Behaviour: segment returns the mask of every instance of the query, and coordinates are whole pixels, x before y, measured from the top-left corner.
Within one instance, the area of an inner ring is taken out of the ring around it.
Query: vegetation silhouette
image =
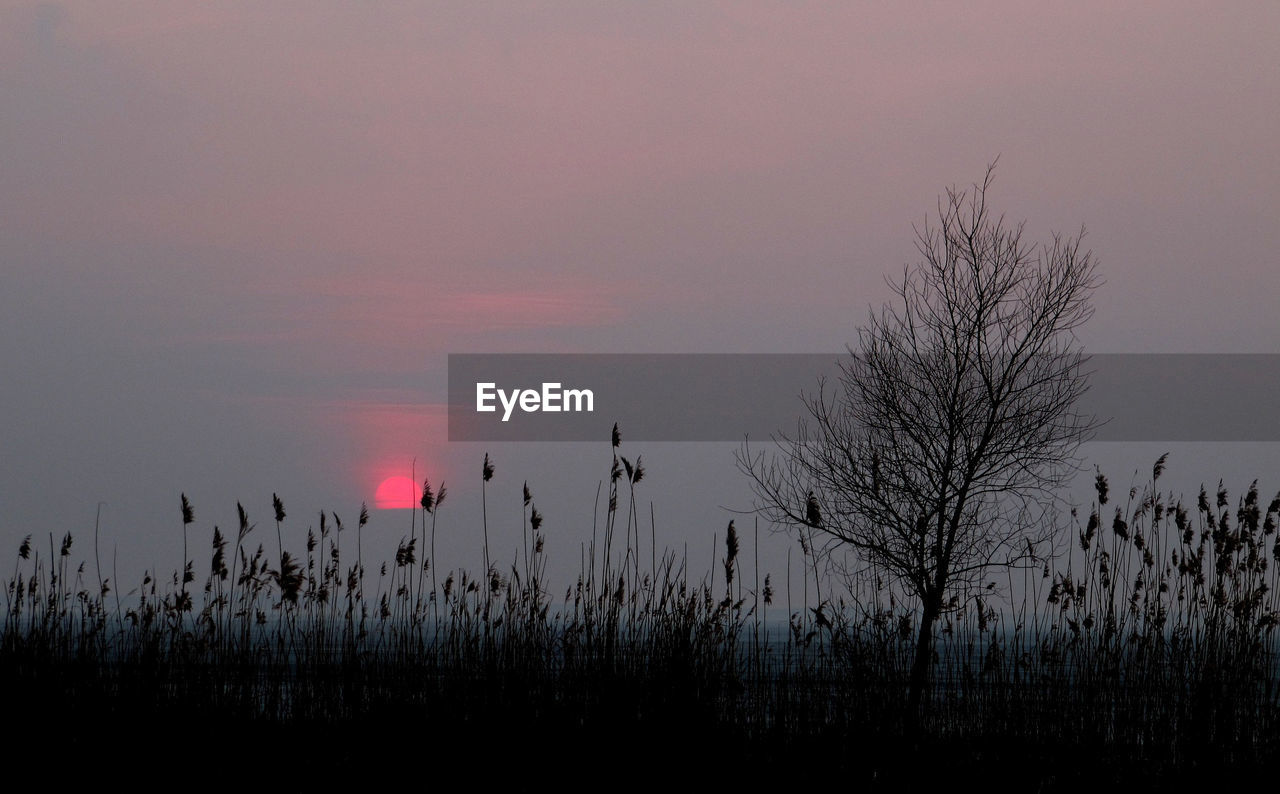
[[[1080,238],[1055,237],[1041,247],[1025,242],[1022,223],[1012,227],[991,212],[986,198],[996,166],[992,163],[983,182],[966,191],[951,188],[939,202],[936,221],[916,230],[922,262],[890,283],[897,301],[872,314],[845,360],[833,395],[820,380],[817,394],[805,398],[806,414],[793,437],[777,437],[775,454],[754,453],[746,443],[738,454],[739,466],[749,477],[762,512],[770,521],[796,528],[811,541],[813,530],[853,549],[862,561],[902,584],[921,609],[909,688],[908,718],[915,720],[926,691],[936,624],[946,613],[964,609],[995,582],[990,578],[993,567],[1037,566],[1050,556],[1056,535],[1051,513],[1059,490],[1077,471],[1076,451],[1092,434],[1097,422],[1075,408],[1088,386],[1086,359],[1073,334],[1092,314],[1089,297],[1099,282],[1092,254],[1081,249]]]
[[[872,576],[826,580],[817,607],[808,599],[816,584],[761,578],[751,536],[734,526],[714,538],[720,551],[714,569],[697,575],[679,552],[659,550],[632,505],[644,468],[614,445],[607,496],[576,580],[561,592],[545,579],[547,553],[558,546],[555,521],[539,513],[530,488],[524,510],[529,555],[495,577],[441,570],[406,536],[387,561],[365,573],[359,555],[341,547],[342,522],[324,512],[293,569],[281,543],[275,555],[248,546],[255,524],[242,512],[232,581],[229,538],[216,527],[201,531],[190,501],[182,501],[184,526],[207,539],[207,565],[192,569],[205,584],[185,590],[179,569],[162,581],[153,571],[123,597],[113,579],[74,562],[73,538],[50,539],[47,557],[29,537],[17,550],[0,641],[0,683],[11,715],[8,746],[17,758],[56,760],[72,749],[87,765],[134,757],[158,729],[171,733],[166,744],[192,747],[146,762],[186,770],[197,747],[236,741],[238,769],[279,770],[281,763],[324,755],[314,772],[362,768],[372,757],[502,757],[486,774],[526,779],[570,751],[574,771],[601,781],[625,768],[630,780],[669,776],[651,757],[737,779],[827,777],[834,772],[870,784],[920,783],[918,753],[927,751],[940,778],[999,764],[1002,772],[1045,781],[1118,780],[1246,771],[1275,762],[1280,742],[1277,720],[1275,535],[1280,496],[1264,506],[1254,485],[1232,506],[1225,486],[1189,505],[1155,489],[1166,461],[1158,461],[1147,484],[1112,504],[1107,480],[1098,474],[1094,504],[1073,530],[1074,549],[1023,575],[1025,600],[1008,611],[982,600],[939,617],[934,688],[919,726],[906,719],[919,616]],[[422,528],[439,518],[442,489],[424,489]],[[804,544],[806,579],[818,570],[817,549]]]

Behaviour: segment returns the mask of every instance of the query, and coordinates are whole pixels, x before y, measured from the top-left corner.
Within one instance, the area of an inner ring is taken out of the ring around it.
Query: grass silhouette
[[[60,757],[69,750],[103,763],[137,752],[160,731],[189,750],[169,758],[175,765],[211,741],[271,765],[323,751],[328,766],[357,768],[371,756],[500,757],[500,772],[532,785],[561,757],[580,781],[661,776],[648,759],[685,762],[728,779],[832,774],[884,785],[999,766],[1043,786],[1078,781],[1205,777],[1269,767],[1278,756],[1276,641],[1279,496],[1263,506],[1255,483],[1233,505],[1224,485],[1189,506],[1157,490],[1165,459],[1157,461],[1148,484],[1115,504],[1100,472],[1089,516],[1077,518],[1070,551],[947,611],[940,623],[925,719],[915,733],[903,721],[917,613],[873,570],[831,577],[810,537],[801,541],[805,600],[798,604],[776,604],[772,576],[755,568],[744,582],[744,537],[730,521],[717,562],[701,577],[690,572],[685,555],[657,548],[652,525],[646,556],[634,491],[644,467],[620,455],[616,431],[606,505],[575,580],[561,592],[547,581],[545,523],[526,482],[523,493],[523,557],[508,569],[436,571],[434,560],[436,522],[447,491],[424,482],[421,521],[372,576],[365,573],[359,518],[355,554],[343,549],[344,523],[324,511],[297,558],[281,542],[284,504],[273,494],[278,546],[274,561],[251,541],[256,526],[240,505],[235,544],[215,526],[207,539],[208,571],[200,588],[185,546],[196,508],[182,495],[183,567],[162,585],[153,571],[124,599],[102,572],[95,541],[94,576],[74,561],[70,533],[44,557],[28,535],[8,581],[0,655],[12,750],[36,757]],[[494,475],[486,455],[483,481]],[[1022,594],[1002,603],[999,591]]]

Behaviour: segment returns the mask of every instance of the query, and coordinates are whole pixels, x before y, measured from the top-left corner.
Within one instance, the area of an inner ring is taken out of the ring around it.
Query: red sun
[[[391,476],[382,481],[375,492],[375,508],[380,509],[414,509],[418,503],[418,496],[415,483],[407,476]]]

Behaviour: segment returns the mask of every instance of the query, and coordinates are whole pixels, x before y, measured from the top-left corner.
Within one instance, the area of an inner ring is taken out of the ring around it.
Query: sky
[[[351,522],[389,475],[444,480],[451,493],[441,515],[443,563],[479,565],[480,459],[489,451],[497,468],[488,492],[496,547],[519,544],[520,486],[527,479],[567,571],[576,570],[579,543],[589,536],[597,484],[609,472],[608,438],[596,445],[448,443],[443,411],[448,353],[755,353],[839,351],[890,293],[884,279],[918,260],[912,237],[947,186],[972,184],[999,158],[989,201],[1038,239],[1083,229],[1104,281],[1081,339],[1088,351],[1114,353],[1268,353],[1280,350],[1280,142],[1280,7],[1267,3],[771,3],[737,2],[200,3],[166,2],[0,3],[0,550],[67,532],[88,543],[101,505],[101,553],[118,554],[125,583],[139,565],[170,572],[180,566],[180,493],[192,498],[200,534],[234,524],[237,500],[266,527],[274,492],[290,512],[284,536],[297,545],[324,508]],[[645,458],[658,545],[687,543],[709,562],[712,536],[751,501],[728,444],[623,444]],[[1178,446],[1167,477],[1280,488],[1276,445]],[[1090,447],[1123,481],[1171,445]],[[369,542],[389,556],[411,521],[406,511],[374,509]]]

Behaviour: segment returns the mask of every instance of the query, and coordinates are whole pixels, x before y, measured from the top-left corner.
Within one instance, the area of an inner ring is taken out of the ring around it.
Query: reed
[[[909,732],[904,717],[918,614],[873,568],[839,568],[803,537],[804,596],[794,611],[788,563],[786,619],[769,619],[774,578],[755,558],[753,579],[744,582],[742,537],[732,521],[723,535],[723,554],[701,578],[689,570],[687,553],[653,547],[644,562],[635,499],[641,464],[620,456],[615,432],[603,545],[583,545],[577,578],[560,592],[546,581],[546,556],[559,532],[537,507],[527,483],[522,493],[522,560],[505,573],[486,555],[483,575],[453,569],[438,583],[434,533],[445,490],[423,482],[422,521],[380,568],[377,592],[366,596],[360,517],[355,566],[342,569],[340,518],[320,512],[318,532],[308,527],[305,553],[294,557],[283,542],[284,505],[273,495],[279,549],[274,567],[246,546],[254,527],[242,505],[228,572],[229,539],[215,525],[203,592],[188,588],[194,568],[184,545],[181,573],[165,593],[150,570],[122,608],[99,573],[96,589],[85,585],[69,533],[44,561],[28,536],[17,550],[0,639],[0,675],[15,712],[91,717],[97,708],[124,722],[180,713],[202,725],[276,726],[298,736],[322,736],[328,725],[411,725],[413,741],[451,746],[465,725],[506,724],[524,732],[517,752],[550,753],[553,736],[591,744],[612,734],[669,754],[683,751],[660,736],[700,737],[736,763],[791,763],[820,751],[835,765],[886,777],[921,748],[964,768],[996,762],[1047,772],[1063,761],[1120,780],[1134,762],[1176,772],[1213,766],[1242,769],[1275,761],[1280,744],[1277,648],[1280,495],[1264,503],[1255,483],[1233,501],[1224,485],[1189,504],[1157,489],[1166,458],[1114,505],[1108,479],[1098,472],[1089,513],[1076,515],[1071,547],[1028,574],[951,603],[939,623],[931,693],[919,733]],[[618,479],[629,482],[625,553],[611,558]],[[195,510],[182,495],[184,537]],[[486,454],[481,487],[493,476]]]

